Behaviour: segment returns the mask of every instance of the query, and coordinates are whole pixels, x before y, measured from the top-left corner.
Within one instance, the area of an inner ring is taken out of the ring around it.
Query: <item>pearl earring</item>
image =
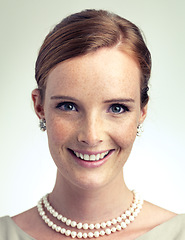
[[[140,123],[137,127],[137,136],[141,137],[139,136],[141,136],[143,131],[145,131],[143,129],[143,125],[141,124]]]
[[[46,120],[44,119],[40,119],[39,126],[41,131],[45,131],[46,129]]]

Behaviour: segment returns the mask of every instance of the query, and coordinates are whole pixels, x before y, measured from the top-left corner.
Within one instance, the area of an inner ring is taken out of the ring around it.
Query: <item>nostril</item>
[[[79,126],[78,135],[77,137],[78,141],[79,142],[85,144],[89,146],[95,146],[100,143],[103,142],[103,133],[101,121],[96,118],[98,117],[92,116],[88,116],[88,118],[83,122],[81,126]]]
[[[87,145],[91,146],[95,146],[101,143],[102,142],[104,141],[100,139],[101,140],[95,139],[90,139],[82,140],[78,138],[78,142],[80,142]]]

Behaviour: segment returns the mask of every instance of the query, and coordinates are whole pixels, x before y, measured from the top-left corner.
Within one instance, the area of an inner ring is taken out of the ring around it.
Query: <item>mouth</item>
[[[74,150],[69,149],[71,153],[77,157],[78,158],[85,161],[91,162],[95,162],[103,159],[107,157],[113,150],[110,150],[95,154],[90,154],[84,153],[86,154],[76,151],[72,151]]]

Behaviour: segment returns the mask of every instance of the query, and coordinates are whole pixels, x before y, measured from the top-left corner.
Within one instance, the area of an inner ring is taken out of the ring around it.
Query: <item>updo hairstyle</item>
[[[41,96],[42,101],[43,103],[47,81],[47,77],[51,70],[58,64],[68,59],[87,54],[102,48],[109,47],[107,48],[116,47],[126,53],[135,59],[139,66],[141,71],[141,108],[145,106],[149,100],[148,91],[148,83],[151,71],[151,55],[144,41],[141,33],[138,27],[129,21],[115,14],[102,10],[84,10],[84,11],[71,15],[64,19],[58,24],[54,28],[46,37],[40,49],[36,63],[35,72],[35,76]]]

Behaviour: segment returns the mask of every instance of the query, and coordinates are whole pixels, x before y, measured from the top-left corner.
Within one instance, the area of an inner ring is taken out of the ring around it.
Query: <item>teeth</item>
[[[77,157],[83,159],[81,160],[90,161],[97,161],[104,158],[109,152],[110,151],[107,151],[103,153],[95,155],[92,155],[84,154],[74,151],[74,152]]]
[[[77,152],[75,153],[77,157],[80,157],[80,154]]]
[[[88,154],[84,154],[83,159],[85,160],[89,160],[90,156]]]
[[[93,161],[96,160],[96,156],[94,155],[90,155],[89,160]]]

